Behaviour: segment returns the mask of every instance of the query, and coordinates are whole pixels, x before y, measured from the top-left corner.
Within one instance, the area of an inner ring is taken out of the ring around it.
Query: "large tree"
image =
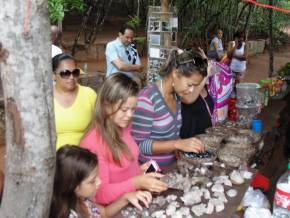
[[[22,218],[31,217],[40,218],[47,217],[52,193],[55,157],[55,134],[53,108],[51,61],[50,24],[48,19],[47,0],[0,0],[1,11],[0,16],[0,24],[1,28],[0,41],[2,45],[2,50],[0,47],[0,69],[3,83],[6,118],[6,163],[4,193],[0,210],[0,218],[12,217]]]

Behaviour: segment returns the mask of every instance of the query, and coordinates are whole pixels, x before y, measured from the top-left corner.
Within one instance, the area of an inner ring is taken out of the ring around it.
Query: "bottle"
[[[290,161],[288,164],[288,169],[279,179],[277,183],[276,188],[274,199],[273,212],[273,218],[290,218]]]
[[[88,65],[87,62],[85,62],[83,68],[84,73],[87,74],[88,69]]]
[[[234,123],[237,119],[237,115],[236,100],[236,94],[234,89],[231,94],[230,98],[228,102],[228,118],[230,121],[234,121]]]

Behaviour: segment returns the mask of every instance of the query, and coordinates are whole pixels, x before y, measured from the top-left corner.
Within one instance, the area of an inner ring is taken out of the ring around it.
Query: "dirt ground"
[[[88,72],[92,74],[99,72],[104,72],[105,68],[105,61],[104,52],[105,44],[109,41],[117,37],[117,33],[120,26],[116,23],[112,22],[105,26],[104,31],[100,33],[97,41],[94,45],[90,51],[81,51],[77,52],[76,57],[79,61],[79,67],[82,67],[85,62],[88,66]],[[249,57],[246,75],[244,79],[245,82],[257,82],[262,79],[268,77],[268,56],[267,52],[262,53],[264,54],[260,54]],[[278,70],[281,66],[290,61],[290,45],[286,45],[283,49],[276,50],[274,57],[274,64],[275,70]],[[0,171],[4,171],[5,154],[4,125],[0,123]],[[63,36],[63,40],[66,45],[71,45],[74,37],[74,32],[76,32],[76,28],[67,26]],[[147,62],[147,57],[142,55],[141,59],[143,64],[146,66]],[[138,31],[138,35],[144,35],[144,33]],[[116,29],[116,31],[112,31],[112,29]]]

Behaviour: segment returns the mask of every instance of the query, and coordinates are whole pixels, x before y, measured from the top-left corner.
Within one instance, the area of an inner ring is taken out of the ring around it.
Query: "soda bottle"
[[[274,198],[273,213],[273,218],[290,218],[290,161],[288,164],[288,169],[279,179],[276,186],[276,190]]]

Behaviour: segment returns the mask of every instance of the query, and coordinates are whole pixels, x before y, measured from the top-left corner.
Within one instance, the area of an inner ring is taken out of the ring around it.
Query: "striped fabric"
[[[179,98],[177,98],[176,111],[174,115],[165,102],[165,101],[156,84],[152,83],[146,87],[139,93],[137,106],[133,117],[132,134],[140,148],[140,152],[139,161],[142,163],[146,162],[152,159],[157,161],[160,167],[164,169],[171,164],[176,160],[174,153],[169,153],[161,155],[152,155],[152,147],[153,141],[159,141],[174,140],[179,138],[179,134],[182,120],[181,115],[181,104]]]

